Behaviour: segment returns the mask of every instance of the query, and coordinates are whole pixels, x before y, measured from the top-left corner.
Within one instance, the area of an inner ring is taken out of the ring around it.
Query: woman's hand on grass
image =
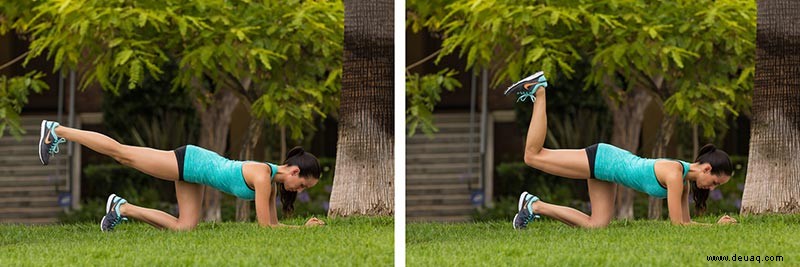
[[[724,215],[718,220],[717,224],[734,224],[738,223],[738,221],[732,217],[728,216],[729,215]]]
[[[311,217],[305,224],[305,226],[324,226],[325,224],[325,222],[315,217]]]

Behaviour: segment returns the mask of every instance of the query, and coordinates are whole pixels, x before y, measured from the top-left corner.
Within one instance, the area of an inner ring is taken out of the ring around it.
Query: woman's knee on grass
[[[197,227],[197,223],[192,224],[186,223],[180,223],[180,222],[175,225],[175,226],[176,227],[171,230],[180,231],[190,231]]]
[[[584,226],[584,228],[594,229],[598,229],[607,227],[609,225],[611,220],[605,219],[595,218],[593,217],[589,219],[589,224]]]
[[[179,218],[177,222],[172,229],[172,230],[179,231],[189,231],[194,229],[199,223],[199,219],[191,219]]]

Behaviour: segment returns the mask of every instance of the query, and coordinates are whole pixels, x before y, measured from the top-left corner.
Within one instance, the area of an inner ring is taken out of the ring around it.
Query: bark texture
[[[741,214],[782,213],[800,213],[800,160],[796,160],[800,154],[800,2],[785,0],[757,1],[758,10],[755,83],[752,109],[753,115],[749,156],[745,187],[742,199]]]

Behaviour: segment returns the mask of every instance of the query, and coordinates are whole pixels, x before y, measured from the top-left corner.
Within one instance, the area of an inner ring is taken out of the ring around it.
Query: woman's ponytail
[[[321,168],[318,159],[313,154],[306,152],[302,147],[298,146],[288,151],[286,160],[283,163],[289,166],[297,166],[300,171],[298,177],[309,179],[319,179],[321,174]],[[287,191],[282,183],[279,185],[280,197],[282,204],[282,209],[285,214],[291,214],[294,209],[293,205],[297,196],[297,192]]]
[[[724,174],[725,175],[732,175],[732,165],[729,156],[725,151],[718,149],[712,144],[707,144],[701,148],[695,161],[697,163],[708,163],[712,166],[711,174],[716,175]],[[696,182],[691,182],[691,188],[696,209],[698,213],[703,213],[706,209],[706,202],[710,193],[708,189],[702,189],[698,188]]]

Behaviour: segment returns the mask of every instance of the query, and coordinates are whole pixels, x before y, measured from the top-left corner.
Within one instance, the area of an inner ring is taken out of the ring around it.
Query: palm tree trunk
[[[339,127],[335,173],[328,216],[373,215],[392,215],[394,210],[394,183],[393,72],[394,62],[393,1],[387,0],[370,1],[366,0],[344,0],[345,12],[344,54]]]
[[[788,0],[757,1],[758,10],[755,88],[752,107],[753,115],[749,156],[746,181],[742,199],[741,214],[780,213],[800,213],[800,161],[796,160],[800,152],[800,85],[800,52],[800,2]]]

